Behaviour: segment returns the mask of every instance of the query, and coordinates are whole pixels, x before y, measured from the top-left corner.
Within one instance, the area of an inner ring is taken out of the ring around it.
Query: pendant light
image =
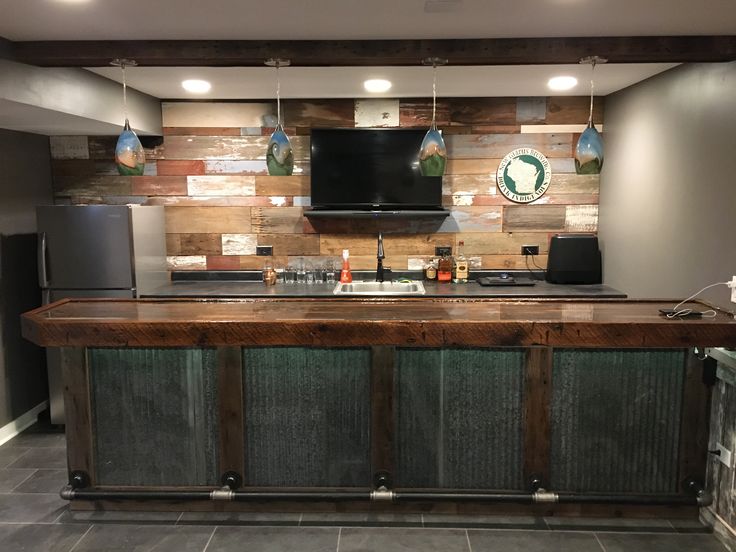
[[[448,60],[434,57],[432,58],[426,58],[421,62],[425,65],[432,65],[433,69],[433,90],[432,119],[430,128],[423,139],[420,149],[420,171],[423,176],[443,176],[445,171],[447,156],[446,146],[442,136],[441,131],[437,129],[436,122],[436,74],[437,66],[446,64]]]
[[[588,123],[587,127],[578,140],[574,155],[576,174],[600,174],[603,164],[604,159],[603,150],[603,142],[601,136],[596,129],[593,122],[594,75],[595,65],[598,63],[604,63],[608,60],[597,56],[591,56],[580,60],[580,64],[591,64],[590,95],[590,109]]]
[[[134,60],[122,59],[116,59],[111,61],[111,65],[120,67],[122,72],[123,84],[123,103],[124,123],[123,130],[118,139],[115,149],[115,162],[120,175],[129,176],[139,176],[144,174],[145,166],[145,153],[141,143],[134,131],[132,131],[129,123],[127,107],[127,86],[125,72],[126,66],[136,66],[137,64]]]
[[[277,111],[277,125],[269,140],[266,155],[268,174],[274,176],[288,176],[292,175],[294,166],[293,151],[289,139],[283,129],[282,125],[280,103],[280,85],[279,68],[283,66],[285,67],[290,65],[290,60],[278,59],[269,59],[264,63],[268,66],[276,68],[276,89]]]

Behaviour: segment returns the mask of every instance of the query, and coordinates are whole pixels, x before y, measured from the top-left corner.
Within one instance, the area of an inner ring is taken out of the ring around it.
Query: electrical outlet
[[[731,290],[731,302],[736,303],[736,275],[732,277],[732,280],[730,284]]]
[[[273,255],[273,246],[267,245],[263,245],[265,246],[256,246],[256,255],[259,256],[269,256]]]
[[[716,449],[720,452],[717,456],[718,460],[729,468],[733,468],[732,459],[732,455],[731,451],[726,448],[720,443],[716,443]]]
[[[452,246],[436,246],[435,249],[435,256],[451,255],[452,250]]]
[[[539,246],[537,245],[522,245],[521,248],[521,254],[524,255],[538,255],[539,253]]]

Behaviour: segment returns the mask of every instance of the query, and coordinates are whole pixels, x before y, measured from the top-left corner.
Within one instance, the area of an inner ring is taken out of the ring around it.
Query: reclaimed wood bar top
[[[335,347],[382,345],[430,347],[472,346],[479,347],[512,346],[597,347],[679,347],[702,346],[736,347],[736,322],[731,315],[719,311],[715,318],[668,319],[659,313],[659,308],[671,308],[677,301],[653,300],[533,300],[374,299],[356,300],[318,299],[234,299],[224,300],[168,299],[126,300],[102,299],[68,299],[25,313],[22,318],[23,336],[41,346],[146,347],[191,346],[275,346],[286,345]],[[710,308],[707,304],[695,301],[685,306],[698,310]]]

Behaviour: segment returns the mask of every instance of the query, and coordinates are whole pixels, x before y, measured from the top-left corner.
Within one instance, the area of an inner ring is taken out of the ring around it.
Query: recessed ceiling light
[[[563,90],[569,90],[576,86],[578,82],[576,78],[571,76],[558,76],[550,79],[547,84],[550,89],[562,91]]]
[[[364,87],[366,91],[376,93],[386,92],[391,88],[392,84],[391,82],[385,79],[371,79],[364,81]]]
[[[190,79],[182,81],[182,87],[188,92],[200,94],[208,92],[211,88],[211,84],[207,81],[195,79]]]
[[[90,2],[90,0],[54,0],[58,3],[67,4],[81,4]]]

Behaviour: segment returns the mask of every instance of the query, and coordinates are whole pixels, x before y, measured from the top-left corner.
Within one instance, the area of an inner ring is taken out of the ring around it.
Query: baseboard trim
[[[0,428],[0,445],[1,445],[8,441],[32,425],[36,422],[40,413],[48,408],[48,401],[44,401],[39,404],[6,425]]]
[[[702,508],[700,514],[701,521],[707,525],[712,526],[715,535],[730,552],[736,552],[736,530],[727,523],[712,507]]]

